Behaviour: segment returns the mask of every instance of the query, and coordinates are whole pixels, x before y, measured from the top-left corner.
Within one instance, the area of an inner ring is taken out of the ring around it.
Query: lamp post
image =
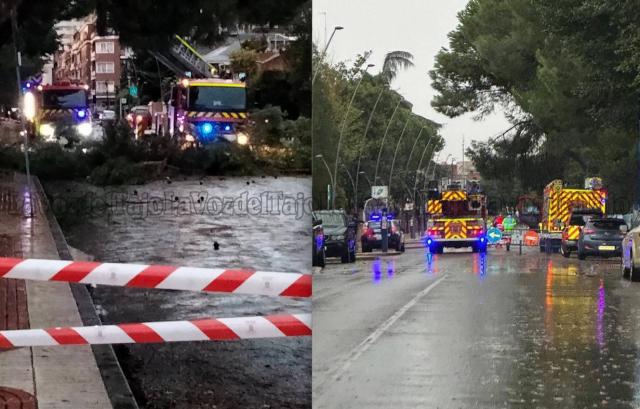
[[[409,167],[412,156],[415,149],[423,131],[426,127],[427,126],[423,126],[420,130],[418,135],[415,140],[411,150],[408,158],[405,172],[408,172]]]
[[[398,102],[393,112],[389,122],[386,128],[378,154],[375,171],[374,174],[374,183],[377,178],[377,173],[380,159],[385,140],[391,125],[393,121],[393,119],[400,105],[404,100],[404,98],[401,98]]]
[[[345,28],[341,26],[335,26],[329,39],[325,45],[325,46],[320,56],[320,58],[312,79],[312,85],[314,84],[321,64],[324,59],[326,52],[336,32],[337,31],[342,30]]]
[[[355,191],[355,185],[354,180],[346,165],[342,164],[341,164],[348,176],[351,183],[352,187],[354,191],[354,214],[357,218],[357,202],[355,201],[357,197],[357,193]]]
[[[389,181],[388,185],[390,190],[390,188],[392,180],[392,177],[393,173],[398,150],[409,122],[411,117],[409,117],[406,121],[400,136],[396,145],[392,162],[389,175]]]
[[[369,185],[370,189],[372,186],[372,184],[368,177],[367,177],[365,172],[364,171],[360,171],[359,174],[363,175],[363,176]]]
[[[315,156],[315,157],[321,160],[324,164],[326,168],[330,178],[330,182],[333,187],[334,184],[334,178],[331,172],[331,170],[329,166],[321,153]],[[329,197],[331,193],[331,190],[327,189],[328,196],[327,199],[327,206],[328,208],[331,204],[332,199],[333,198]]]
[[[383,88],[380,92],[373,107],[368,119],[363,136],[360,143],[359,149],[358,160],[356,170],[356,176],[355,181],[356,191],[357,193],[358,185],[359,175],[365,173],[360,171],[361,160],[362,154],[362,147],[366,140],[367,135],[376,109],[385,89]],[[371,184],[369,181],[370,186],[371,188]]]
[[[344,132],[346,128],[346,123],[348,119],[348,115],[351,107],[356,96],[357,92],[368,69],[374,66],[374,64],[367,64],[367,65],[358,81],[355,89],[352,95],[344,116],[340,132],[337,146],[336,150],[336,154],[334,166],[334,175],[337,175],[338,169],[339,157],[342,140]],[[332,209],[335,208],[336,188],[337,188],[336,184],[337,180],[334,180],[334,183],[332,193]]]
[[[35,99],[33,94],[30,92],[25,95],[23,102],[24,115],[21,115],[21,127],[24,138],[24,146],[25,166],[27,181],[27,192],[29,199],[29,216],[32,218],[34,214],[32,197],[29,152],[29,137],[25,120],[26,119],[30,121],[34,119],[35,115]],[[10,12],[12,40],[16,62],[16,75],[18,98],[19,102],[21,91],[21,75],[20,71],[21,65],[21,54],[18,47],[17,37],[18,35],[17,12],[17,6],[14,6]]]

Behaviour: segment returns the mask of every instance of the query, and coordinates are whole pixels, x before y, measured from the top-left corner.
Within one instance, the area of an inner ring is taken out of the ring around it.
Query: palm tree
[[[414,66],[413,60],[414,56],[410,53],[405,51],[391,51],[386,54],[384,61],[381,75],[387,83],[391,83],[396,77],[398,73],[399,69],[406,69]]]

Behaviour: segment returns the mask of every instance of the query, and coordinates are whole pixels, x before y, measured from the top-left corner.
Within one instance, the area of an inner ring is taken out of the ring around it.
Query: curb
[[[114,409],[139,409],[139,408],[112,346],[113,345],[92,345],[92,350],[110,401]],[[32,182],[42,202],[44,215],[46,216],[51,232],[55,242],[57,251],[61,260],[73,260],[63,233],[52,210],[47,196],[37,176],[32,175]],[[70,287],[76,302],[81,319],[84,325],[102,325],[86,285],[69,283]]]

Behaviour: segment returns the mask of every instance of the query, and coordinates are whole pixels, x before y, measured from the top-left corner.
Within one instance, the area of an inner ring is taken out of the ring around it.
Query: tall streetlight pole
[[[380,148],[378,154],[375,171],[374,174],[374,183],[377,179],[377,175],[379,164],[380,159],[385,140],[396,113],[400,105],[404,100],[404,98],[401,98],[398,102],[393,112],[389,122],[386,128]]]
[[[363,176],[369,185],[370,189],[372,186],[372,184],[368,177],[367,177],[365,172],[364,171],[360,171],[359,174],[363,175]]]
[[[389,180],[388,185],[390,190],[390,188],[392,180],[392,177],[393,173],[398,150],[408,125],[411,117],[409,117],[406,121],[400,136],[396,145],[392,162],[389,175]]]
[[[342,30],[345,28],[341,26],[335,26],[329,39],[325,45],[325,46],[320,56],[319,61],[313,76],[312,81],[312,86],[315,82],[315,80],[319,71],[319,69],[325,56],[327,50],[336,32],[337,31]]]
[[[334,177],[331,172],[331,170],[328,164],[324,158],[322,154],[319,154],[314,157],[321,160],[322,160],[326,168],[330,178],[330,182],[332,186],[334,185],[335,181],[334,182]],[[331,204],[332,200],[328,196],[327,201],[327,209]],[[330,192],[329,188],[327,192]]]
[[[10,15],[12,32],[12,39],[16,62],[16,77],[18,97],[18,103],[20,103],[21,95],[21,75],[20,71],[21,65],[21,56],[18,45],[18,35],[17,12],[17,5],[11,9]],[[25,110],[23,110],[23,115],[20,115],[21,127],[22,133],[24,137],[24,148],[25,166],[27,181],[27,192],[29,199],[29,214],[32,218],[34,214],[31,186],[30,162],[29,157],[29,137],[25,121],[24,114]],[[24,97],[22,102],[26,102]],[[34,100],[30,102],[34,104]]]
[[[427,126],[423,126],[420,130],[418,135],[415,140],[411,150],[408,158],[405,172],[409,172],[408,171],[413,153],[415,149],[423,131],[426,127]]]
[[[341,165],[343,165],[342,166],[346,172],[351,182],[352,187],[354,190],[354,214],[357,218],[357,204],[355,201],[355,197],[356,199],[357,195],[355,195],[355,185],[354,180],[346,165],[345,166],[343,162]]]
[[[366,140],[367,135],[376,109],[381,98],[385,90],[383,87],[380,92],[373,107],[368,119],[364,134],[360,141],[358,159],[356,171],[355,185],[356,189],[356,194],[357,196],[359,175],[365,172],[360,172],[361,158],[362,156],[363,146]],[[369,181],[370,186],[371,188],[371,184]]]
[[[353,93],[343,119],[338,141],[336,152],[334,167],[334,175],[337,175],[338,169],[339,157],[342,140],[348,118],[348,115],[359,88],[368,69],[374,66],[374,64],[367,64],[366,68],[364,69]],[[332,208],[335,208],[336,188],[337,188],[336,183],[334,183],[333,187],[332,200]],[[337,177],[336,179],[334,182],[337,182]]]

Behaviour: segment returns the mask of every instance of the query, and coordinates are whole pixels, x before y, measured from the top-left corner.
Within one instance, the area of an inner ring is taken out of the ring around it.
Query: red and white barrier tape
[[[131,287],[181,290],[205,292],[215,292],[296,297],[312,297],[312,277],[307,274],[255,271],[244,269],[225,269],[128,264],[32,259],[0,258],[0,278],[10,278],[43,281],[59,281],[76,283]]]
[[[154,322],[96,326],[0,331],[0,350],[17,347],[75,345],[180,342],[185,341],[223,341],[256,338],[270,338],[308,336],[312,335],[310,314],[301,314],[297,315],[279,315],[213,319],[206,319],[187,321]]]

